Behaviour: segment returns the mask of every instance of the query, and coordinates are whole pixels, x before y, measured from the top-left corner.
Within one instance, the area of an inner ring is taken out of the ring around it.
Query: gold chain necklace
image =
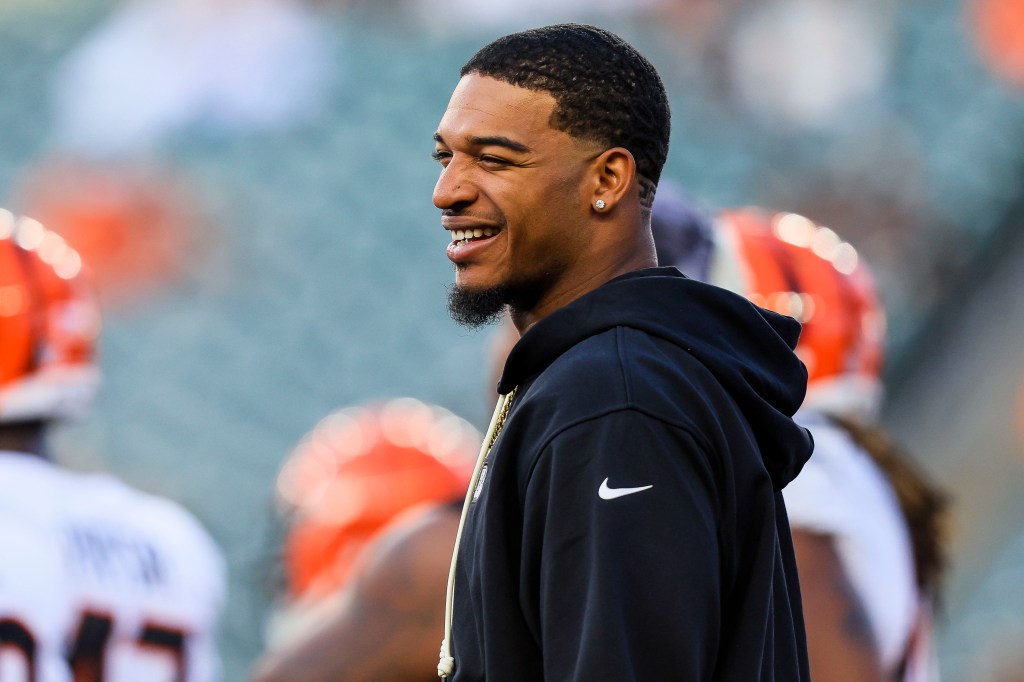
[[[517,385],[504,397],[504,401],[499,413],[490,437],[487,447],[488,454],[500,434],[511,408],[512,401],[518,389]]]

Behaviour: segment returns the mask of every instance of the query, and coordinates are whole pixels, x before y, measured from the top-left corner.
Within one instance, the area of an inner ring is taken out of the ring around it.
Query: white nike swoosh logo
[[[626,488],[610,488],[608,485],[608,477],[602,483],[598,492],[601,499],[609,500],[639,492],[652,488],[654,485]]]

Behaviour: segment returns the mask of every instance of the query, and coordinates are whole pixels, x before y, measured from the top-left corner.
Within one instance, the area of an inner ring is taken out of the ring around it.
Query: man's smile
[[[504,230],[498,227],[488,225],[486,226],[471,226],[449,229],[450,240],[446,250],[447,257],[457,265],[467,264],[492,243]]]

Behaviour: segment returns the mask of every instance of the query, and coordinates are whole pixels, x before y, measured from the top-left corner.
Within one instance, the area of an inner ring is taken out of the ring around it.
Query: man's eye
[[[487,155],[479,157],[480,164],[492,168],[509,166],[513,163],[503,158]]]
[[[448,161],[451,157],[451,153],[447,151],[435,150],[431,155],[432,159],[442,164],[442,165],[446,165]]]

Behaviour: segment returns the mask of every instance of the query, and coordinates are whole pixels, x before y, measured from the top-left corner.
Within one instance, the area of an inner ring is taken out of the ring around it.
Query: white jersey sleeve
[[[797,478],[782,490],[792,529],[833,536],[840,560],[867,613],[880,648],[883,665],[890,670],[898,664],[904,653],[914,625],[918,602],[912,547],[904,518],[894,491],[883,473],[867,453],[854,443],[845,431],[824,417],[810,412],[798,412],[796,420],[811,431],[815,442],[814,453]]]

